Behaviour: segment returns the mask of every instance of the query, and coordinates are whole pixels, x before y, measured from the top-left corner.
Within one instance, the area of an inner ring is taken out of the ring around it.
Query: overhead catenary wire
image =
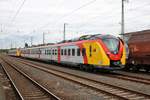
[[[86,3],[75,9],[68,13],[64,15],[57,21],[54,22],[56,23],[69,16],[70,16],[77,11],[95,2],[97,0],[93,0],[91,1],[90,1]],[[51,23],[48,23],[46,24],[39,28],[43,28],[49,25]]]
[[[13,22],[16,18],[22,8],[26,1],[27,0],[23,0],[23,1],[18,9],[15,14],[12,18],[11,23],[13,23]]]
[[[87,19],[86,21],[84,21],[85,22],[86,22],[86,23],[80,25],[78,25],[78,27],[82,26],[83,28],[84,24],[87,25],[89,25],[87,23]],[[99,16],[95,16],[88,19],[88,20],[89,21],[89,19],[93,19],[98,17],[102,15],[97,15]],[[144,4],[144,5],[136,7],[136,8],[140,8],[144,6],[145,8],[145,5],[149,5],[148,4]],[[140,17],[135,16],[137,17],[134,16],[133,20],[134,19],[136,18],[136,19]],[[130,9],[127,10],[130,10],[131,9],[132,11],[131,7]],[[117,12],[117,13],[121,13],[119,12],[121,11]],[[88,22],[88,23],[92,23],[90,22]],[[112,14],[111,16],[113,17]]]
[[[75,9],[62,17],[63,18],[68,16],[72,16],[70,15],[77,11],[91,4],[95,2],[97,0],[93,0],[89,2],[88,2],[85,4],[84,4],[78,8]]]
[[[93,0],[89,2],[85,4],[84,4],[81,6],[75,9],[63,16],[57,21],[55,23],[59,22],[61,20],[66,17],[70,16],[75,12],[88,5],[96,1],[97,0]],[[49,22],[46,26],[50,24]],[[24,3],[25,2],[21,3],[24,4]],[[24,1],[25,1],[26,0],[24,0]],[[96,17],[97,17],[97,16],[96,15]]]
[[[63,19],[70,16],[74,13],[82,8],[83,8],[88,5],[91,4],[97,0],[93,0],[89,2],[85,4],[84,4],[81,6],[73,10],[65,15],[61,17],[57,20],[56,21],[55,19],[53,24],[52,22],[53,26],[55,25]],[[39,28],[37,28],[37,30],[48,26],[50,23],[49,21],[48,23]],[[96,16],[95,16],[89,19],[93,19],[100,16],[100,15]],[[137,6],[139,7],[135,7],[137,8],[141,8],[141,6]],[[117,13],[121,13],[119,12],[121,11],[117,12]],[[101,12],[104,13],[106,12]],[[145,4],[144,5],[145,7]],[[130,10],[130,9],[129,8],[129,10]]]
[[[126,8],[127,13],[130,13],[135,16],[124,16],[127,17],[126,23],[127,23],[132,26],[133,26],[133,28],[137,26],[131,24],[138,23],[137,21],[141,21],[141,23],[144,18],[145,20],[145,21],[149,19],[147,19],[149,17],[148,14],[149,13],[145,11],[145,13],[144,10],[141,8],[147,8],[148,11],[150,9],[148,9],[149,7],[149,3],[142,3],[138,5],[134,5],[134,1],[132,6],[132,0],[131,2],[131,6],[128,6],[131,8]],[[89,24],[87,23],[92,23],[92,22],[94,23],[98,23],[99,22],[95,22],[97,20],[96,18],[100,18],[102,20],[104,19],[100,17],[101,15],[100,16],[96,16],[96,17],[95,19],[95,15],[94,18],[92,15],[92,18],[87,18],[87,17],[84,19],[80,21],[84,21],[80,23],[82,24],[79,23],[78,25],[75,23],[76,24],[72,23],[69,24],[73,24],[69,26],[69,29],[74,25],[78,27],[78,28],[74,31],[78,30],[77,31],[79,30],[77,29],[81,27],[81,31],[83,29],[84,31],[84,27],[88,27]],[[138,24],[140,25],[136,28],[137,30],[139,27],[139,30],[141,25],[141,27],[145,27],[143,25],[147,23],[145,23],[142,25]],[[23,0],[19,3],[19,6],[17,6],[17,9],[19,8],[23,1]],[[15,18],[14,16],[14,19],[12,22],[14,22],[16,19],[17,21],[16,17],[19,18],[17,17],[18,15],[17,13]],[[134,12],[138,12],[137,10],[141,11],[142,13],[136,13],[134,15]],[[74,16],[69,15],[69,18],[72,20],[72,18],[70,18],[70,16],[73,17],[74,19]],[[111,15],[111,12],[107,11],[109,12],[105,12]],[[13,12],[13,15],[15,15],[15,14],[17,10],[16,9],[14,14]],[[141,14],[144,12],[144,16],[145,16],[143,19],[143,14]],[[58,27],[59,28],[54,30],[59,31],[57,30],[61,28]],[[22,10],[20,10],[19,12],[20,13]],[[103,25],[106,23],[102,23]],[[116,12],[115,10],[113,13]],[[119,11],[117,14],[120,13]],[[98,13],[101,14],[101,13],[102,12]],[[93,19],[95,21],[93,22]],[[119,26],[119,25],[120,24],[116,25]],[[10,16],[13,17],[12,15]],[[66,16],[67,17],[68,19],[68,16]],[[115,16],[110,16],[113,17]],[[91,19],[92,19],[92,20],[88,20]],[[22,9],[22,7],[20,8]],[[73,12],[72,14],[74,14]],[[76,15],[75,17],[77,17]],[[62,19],[61,21],[63,21]],[[52,24],[54,24],[53,22]],[[147,25],[149,25],[148,23]],[[60,31],[59,33],[61,33]],[[145,14],[146,12],[146,15]],[[145,18],[146,16],[146,19]],[[10,20],[11,22],[11,19]],[[4,29],[3,30],[4,32]]]

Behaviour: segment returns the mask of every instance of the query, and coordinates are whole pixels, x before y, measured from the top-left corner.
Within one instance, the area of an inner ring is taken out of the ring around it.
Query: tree
[[[27,43],[25,43],[25,48],[28,48],[29,47]]]

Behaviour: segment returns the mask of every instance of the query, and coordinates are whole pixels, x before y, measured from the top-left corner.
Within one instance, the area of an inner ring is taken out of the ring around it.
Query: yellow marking
[[[98,42],[85,42],[87,43],[83,43],[84,48],[86,48],[86,51],[88,64],[90,64],[102,66],[109,66],[110,65],[110,61],[108,57],[105,53],[105,52],[102,47]],[[91,57],[90,54],[90,45],[91,47]]]
[[[21,56],[21,50],[17,49],[16,52],[16,56]]]
[[[126,50],[124,45],[123,47],[123,54],[121,60],[122,65],[125,65],[126,63]]]

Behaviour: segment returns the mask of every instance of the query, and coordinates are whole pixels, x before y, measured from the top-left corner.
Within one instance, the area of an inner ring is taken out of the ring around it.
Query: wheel
[[[84,70],[83,66],[81,65],[79,65],[80,70]]]
[[[89,70],[88,68],[89,72],[94,72],[94,67],[93,66],[89,66]]]
[[[134,65],[132,64],[126,64],[124,68],[122,69],[125,71],[130,71],[131,69]]]
[[[134,66],[131,68],[133,72],[138,72],[139,71],[139,67],[135,66]]]
[[[83,67],[85,71],[89,71],[89,66],[83,65],[85,67]]]
[[[150,70],[149,68],[144,69],[147,71],[145,72],[149,72]]]
[[[128,71],[130,68],[129,64],[128,66],[127,64],[123,69],[124,71]]]

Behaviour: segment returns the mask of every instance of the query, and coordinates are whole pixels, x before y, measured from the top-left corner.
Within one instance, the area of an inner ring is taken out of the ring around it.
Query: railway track
[[[105,76],[115,78],[129,81],[133,82],[140,83],[148,85],[150,85],[150,79],[146,78],[139,77],[137,76],[133,76],[125,74],[113,72],[114,73],[107,75],[109,74],[105,75],[107,74],[100,74],[101,76]],[[31,61],[28,60],[28,62],[33,63],[37,65],[44,66],[44,65],[40,63],[36,64],[38,63]],[[25,61],[19,58],[16,58],[20,61]],[[27,60],[26,60],[26,61],[27,61]]]
[[[4,70],[11,82],[15,89],[19,95],[21,99],[22,100],[59,100],[61,99],[49,91],[41,85],[38,83],[25,73],[20,70],[15,66],[13,65],[9,62],[4,59],[1,60],[3,60],[2,65],[2,66]]]
[[[109,77],[116,78],[120,79],[134,82],[138,83],[147,84],[145,85],[150,85],[150,79],[140,77],[128,75],[123,74],[114,72],[113,75],[106,75]]]
[[[142,93],[135,91],[120,87],[109,84],[95,80],[87,78],[83,76],[78,75],[67,72],[61,71],[55,69],[49,68],[45,68],[45,66],[41,65],[40,64],[41,68],[38,64],[32,62],[32,63],[29,61],[24,61],[22,60],[18,62],[20,62],[20,63],[36,68],[46,72],[62,78],[66,80],[68,80],[76,83],[86,87],[90,88],[94,90],[99,91],[110,96],[120,99],[127,100],[131,99],[136,100],[140,100],[144,99],[142,100],[150,99],[150,95]]]

